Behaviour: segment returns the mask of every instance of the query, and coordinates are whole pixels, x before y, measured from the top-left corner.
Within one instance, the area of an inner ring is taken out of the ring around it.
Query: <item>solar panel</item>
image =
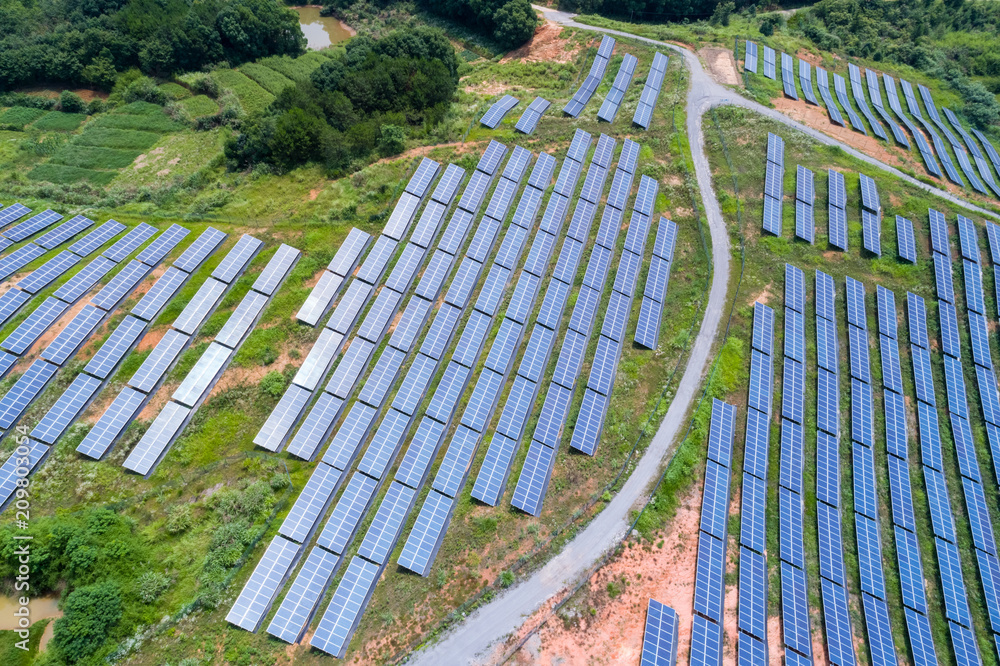
[[[419,353],[415,358],[402,383],[392,403],[394,409],[400,412],[411,416],[415,415],[417,409],[433,376],[437,366],[437,361]]]
[[[44,254],[45,250],[38,246],[33,244],[27,244],[10,253],[10,254],[0,260],[0,279],[6,280],[27,265]]]
[[[454,164],[449,164],[445,169],[431,196],[432,200],[446,205],[450,204],[456,193],[466,173],[464,169]]]
[[[555,335],[553,331],[543,326],[535,326],[524,349],[518,370],[518,374],[539,384],[545,370]]]
[[[151,323],[167,304],[177,293],[189,277],[188,273],[171,266],[162,274],[132,310],[131,314]]]
[[[526,109],[518,121],[515,126],[516,130],[525,134],[532,134],[536,128],[541,116],[546,112],[552,103],[540,97],[536,97]]]
[[[336,657],[342,657],[378,580],[380,567],[359,557],[353,557],[314,633],[309,642],[311,646]]]
[[[216,342],[212,342],[195,364],[172,395],[172,399],[190,407],[195,407],[205,395],[220,374],[232,355],[232,350],[225,347]]]
[[[78,256],[68,251],[62,251],[57,255],[16,283],[18,288],[30,294],[36,294],[70,269],[81,260]]]
[[[103,257],[98,257],[92,261],[61,286],[54,293],[55,297],[68,303],[74,302],[80,298],[111,270],[115,266],[114,262]]]
[[[335,422],[339,417],[344,404],[343,400],[329,393],[321,392],[316,402],[307,415],[301,426],[292,439],[287,449],[288,453],[304,460],[312,460],[317,450],[328,438]]]
[[[58,227],[44,234],[33,242],[39,246],[50,250],[64,243],[74,236],[93,225],[95,222],[82,215],[77,215]]]
[[[411,297],[401,316],[396,323],[389,341],[389,346],[402,351],[410,351],[418,335],[427,321],[432,303],[420,297]]]
[[[37,308],[6,338],[0,344],[6,350],[19,355],[25,353],[41,336],[68,308],[68,304],[49,296],[41,305]]]
[[[221,244],[229,235],[213,227],[209,227],[183,252],[173,264],[177,268],[191,274],[199,268],[202,264]]]
[[[94,459],[100,459],[105,455],[115,441],[138,413],[146,397],[143,393],[130,388],[125,388],[115,399],[77,448],[78,452]]]
[[[571,448],[582,452],[588,455],[594,455],[600,440],[606,416],[610,402],[610,398],[588,388],[584,394],[577,420],[573,432],[570,444]]]
[[[763,229],[769,233],[776,236],[780,236],[782,232],[782,218],[781,201],[765,194],[763,202]]]
[[[804,510],[802,496],[792,492],[780,486],[778,490],[779,504],[780,528],[779,548],[782,561],[800,568],[804,566],[803,515]]]
[[[540,285],[540,279],[526,272],[522,272],[516,284],[512,295],[507,307],[506,314],[507,318],[522,324],[527,325],[530,315],[533,310],[535,301]]]
[[[201,286],[195,295],[174,322],[173,327],[192,336],[198,330],[217,305],[228,288],[227,284],[213,278],[209,278]]]
[[[125,229],[125,226],[113,220],[109,220],[92,232],[69,247],[67,251],[81,257],[88,255],[120,232]]]
[[[947,355],[944,359],[946,384],[948,396],[948,406],[950,412],[963,418],[968,418],[968,406],[962,368],[961,360]]]
[[[484,152],[477,165],[477,170],[483,173],[491,176],[495,174],[500,162],[507,152],[507,148],[504,144],[492,139]]]
[[[316,326],[319,321],[328,310],[334,298],[340,290],[346,278],[329,271],[323,271],[317,283],[310,292],[303,304],[296,314],[297,320],[311,326]],[[211,278],[209,281],[221,284]]]
[[[87,304],[80,312],[78,312],[73,318],[48,346],[42,352],[41,357],[60,366],[67,362],[76,352],[83,343],[93,332],[102,321],[106,313]]]
[[[232,349],[236,349],[251,331],[269,301],[269,297],[254,291],[250,291],[244,297],[215,337],[216,342]]]
[[[415,491],[399,483],[392,483],[382,501],[358,551],[360,556],[379,564],[385,564],[402,530],[404,521],[415,498]]]
[[[467,472],[478,447],[481,437],[481,433],[460,424],[451,440],[433,483],[433,488],[449,497],[457,497],[465,483]]]
[[[31,300],[31,294],[26,291],[18,289],[8,289],[0,298],[0,324],[6,323],[14,316],[27,301]]]
[[[440,359],[451,340],[462,312],[460,309],[445,303],[440,308],[435,316],[427,333],[421,345],[420,350],[424,354],[436,359]],[[482,320],[482,316],[473,313],[471,319],[478,323]]]
[[[48,444],[54,444],[77,418],[102,385],[102,381],[81,372],[73,381],[31,432],[31,436]]]
[[[283,445],[287,440],[292,430],[312,396],[310,391],[294,384],[290,384],[279,402],[254,438],[254,443],[264,449],[272,452],[280,450]]]
[[[978,264],[966,260],[963,261],[965,286],[967,306],[970,311],[985,315],[986,311],[985,307],[981,272]]]
[[[558,330],[571,286],[558,280],[551,280],[548,285],[543,301],[536,319],[538,323],[554,331]]]
[[[173,402],[168,402],[150,426],[139,442],[123,463],[123,467],[129,470],[148,477],[165,454],[171,444],[185,424],[192,410],[186,406]]]
[[[727,538],[730,474],[729,469],[709,459],[706,467],[704,491],[700,526],[701,530],[721,540]]]
[[[761,640],[766,640],[767,604],[767,570],[766,561],[764,556],[744,548],[740,550],[739,611],[739,627],[743,632]],[[740,636],[739,648],[742,654],[744,637]]]
[[[863,515],[856,514],[855,521],[857,539],[858,561],[862,591],[880,599],[885,598],[885,585],[881,561],[881,545],[878,524],[873,520]]]
[[[52,210],[48,209],[32,217],[9,228],[3,232],[3,236],[7,239],[15,243],[22,241],[42,230],[63,219],[63,215],[59,214]]]
[[[368,246],[372,238],[368,233],[356,228],[352,228],[342,243],[328,266],[328,270],[343,277],[351,275],[358,264],[361,255]],[[236,271],[228,270],[222,271],[234,276],[243,270],[253,255],[249,250],[249,246],[254,246],[254,252],[263,244],[252,237],[244,235],[222,263],[239,261],[241,268]],[[214,272],[213,277],[220,277]],[[216,269],[217,273],[221,269]]]
[[[544,277],[547,271],[555,243],[555,236],[549,233],[539,231],[534,237],[530,251],[523,267],[523,271],[540,278]]]
[[[671,608],[653,599],[649,599],[643,641],[643,648],[641,660],[641,666],[675,666],[677,654],[679,621],[676,612]]]
[[[253,290],[268,296],[273,296],[301,255],[301,251],[282,243],[271,258],[252,286]]]
[[[102,379],[107,379],[125,356],[133,347],[136,342],[145,330],[146,322],[131,316],[126,316],[87,364],[84,369],[87,373]],[[172,331],[168,331],[165,335],[169,335]]]
[[[745,475],[749,474],[761,479],[767,479],[767,469],[769,438],[769,425],[766,414],[752,408],[747,410],[746,441],[746,446],[744,462]]]
[[[445,434],[445,426],[431,418],[422,418],[407,450],[395,474],[395,480],[411,488],[419,489],[422,485],[433,461],[437,455]]]
[[[474,311],[466,323],[465,329],[452,356],[452,360],[470,368],[474,368],[480,352],[492,325],[492,318],[479,312]]]
[[[422,198],[427,192],[440,167],[438,163],[424,156],[408,182],[405,191],[418,197]]]
[[[335,554],[342,555],[349,544],[367,508],[377,489],[378,481],[360,473],[355,473],[350,478],[317,540],[317,545]]]
[[[305,543],[319,521],[326,512],[342,477],[342,472],[328,465],[320,463],[316,466],[280,527],[279,534],[299,543]]]
[[[851,407],[852,419],[852,427],[851,436],[853,440],[869,448],[874,445],[873,426],[873,409],[872,390],[870,385],[857,379],[852,379]]]
[[[329,583],[333,576],[340,558],[321,548],[313,548],[289,589],[267,629],[268,633],[288,643],[298,642]]]
[[[984,593],[984,600],[986,604],[991,628],[995,632],[1000,619],[1000,590],[997,586],[1000,582],[1000,563],[995,556],[976,549],[976,556],[979,563],[980,576]]]
[[[898,659],[895,651],[890,624],[887,604],[884,600],[872,598],[866,595],[862,595],[869,643],[873,664],[890,666],[898,663]]]
[[[412,422],[410,417],[391,408],[376,430],[368,447],[358,467],[359,471],[374,478],[383,478],[387,469],[396,458]]]
[[[440,382],[431,399],[426,411],[427,415],[442,423],[449,423],[453,412],[461,395],[465,390],[471,370],[457,363],[449,363]]]
[[[935,542],[941,579],[942,592],[945,608],[945,614],[948,619],[964,627],[971,627],[971,619],[969,611],[966,591],[961,569],[961,562],[958,547],[954,544],[936,537]]]
[[[787,646],[806,656],[811,657],[811,643],[806,575],[804,570],[791,566],[786,562],[781,562],[782,612],[784,642]]]
[[[263,246],[263,242],[251,236],[244,234],[213,271],[211,276],[216,279],[230,285],[246,268]],[[365,235],[363,239],[358,238],[353,229],[341,250],[348,245],[348,241],[365,245],[370,237],[362,232],[358,232]],[[333,264],[342,257],[339,250],[329,268],[338,273]],[[351,241],[352,235],[359,240]]]
[[[795,493],[802,494],[803,460],[804,450],[802,425],[783,419],[781,425],[781,441],[779,477],[779,484]]]
[[[898,334],[898,329],[895,308],[895,298],[893,292],[877,284],[876,294],[879,325],[879,330],[880,334],[895,340]]]
[[[139,284],[150,272],[150,266],[133,259],[120,271],[100,290],[90,299],[92,304],[106,311],[112,311],[131,292],[136,288]]]
[[[963,487],[971,532],[972,532],[973,542],[976,548],[994,557],[997,555],[993,530],[984,492],[981,485],[977,483],[962,483]]]
[[[855,659],[850,616],[848,608],[847,593],[844,587],[824,579],[821,581],[827,639],[830,662],[834,664],[851,665],[856,663]]]
[[[690,666],[722,666],[722,629],[720,625],[695,614],[693,618],[690,658]]]
[[[881,256],[881,220],[879,215],[866,209],[862,209],[863,241],[864,249],[876,255]]]
[[[367,367],[373,355],[375,345],[362,339],[356,338],[351,341],[350,345],[342,357],[325,388],[326,392],[331,393],[346,400],[351,394],[356,383]]]
[[[784,369],[782,411],[783,417],[802,425],[804,416],[805,370],[803,364],[791,359],[786,359]]]
[[[480,433],[485,431],[500,391],[504,382],[504,374],[484,369],[482,372],[466,408],[461,422],[465,425]]]
[[[232,624],[252,632],[256,631],[294,564],[299,552],[299,545],[276,534],[227,615],[226,620]]]
[[[395,380],[406,354],[402,351],[390,348],[386,348],[380,356],[374,368],[362,386],[357,398],[362,402],[373,407],[380,407]],[[325,369],[317,378],[317,382],[325,373]],[[339,346],[339,341],[335,344]]]
[[[818,374],[817,389],[817,427],[821,430],[835,436],[839,435],[839,398],[838,375],[821,369]]]
[[[176,247],[178,243],[191,232],[187,229],[177,224],[173,224],[145,248],[134,259],[148,266],[154,266],[158,264]]]
[[[422,506],[397,562],[401,566],[422,576],[428,575],[441,543],[441,539],[449,521],[456,501],[432,490]]]
[[[752,350],[751,357],[751,374],[749,392],[749,405],[765,414],[770,414],[771,404],[771,389],[772,367],[770,358],[756,350]]]
[[[845,578],[843,553],[841,520],[838,508],[821,501],[816,504],[817,512],[819,544],[820,576],[839,585],[843,585]]]
[[[1,210],[0,211],[0,226],[8,224],[30,213],[31,209],[20,203],[15,203]]]
[[[716,622],[722,622],[724,597],[725,552],[725,542],[704,533],[700,533],[699,538],[694,603],[694,611]]]
[[[356,280],[349,285],[347,290],[338,303],[326,325],[329,328],[345,335],[349,334],[353,328],[362,310],[367,303],[373,291],[373,287],[361,281]]]

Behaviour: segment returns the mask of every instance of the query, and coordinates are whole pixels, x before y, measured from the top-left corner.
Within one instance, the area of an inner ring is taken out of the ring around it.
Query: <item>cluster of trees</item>
[[[495,2],[484,2],[480,0],[420,0],[420,5],[427,10],[449,19],[457,21],[489,36],[503,48],[511,49],[522,45],[533,36],[537,23],[537,17],[528,0],[499,0]]]
[[[1000,121],[1000,107],[994,93],[1000,93],[1000,4],[981,0],[920,0],[910,3],[891,2],[886,0],[822,0],[806,12],[799,12],[789,23],[790,27],[803,33],[823,49],[840,51],[852,56],[902,63],[924,71],[934,77],[948,81],[962,96],[965,103],[963,111],[970,121],[981,127]],[[969,76],[988,77],[985,84],[970,80]]]
[[[560,0],[559,5],[560,9],[583,13],[596,13],[618,18],[625,17],[636,20],[662,21],[666,20],[707,19],[713,15],[720,0]],[[737,3],[741,8],[752,3],[747,0]]]
[[[457,86],[459,61],[454,49],[443,33],[428,27],[399,29],[377,41],[365,36],[353,38],[339,57],[332,59],[313,72],[310,80],[284,89],[264,113],[245,118],[240,133],[227,142],[225,152],[231,168],[247,168],[266,163],[284,170],[311,161],[323,163],[332,174],[341,173],[354,159],[364,159],[377,149],[383,155],[398,154],[404,147],[406,127],[423,123],[436,124],[446,113]]]
[[[271,55],[300,55],[306,46],[295,13],[275,0],[103,0],[50,0],[41,4],[32,0],[3,0],[0,4],[0,90],[42,82],[90,85],[109,90],[120,72],[137,67],[148,75],[165,76],[181,71],[197,70],[207,65],[225,61],[234,65]]]

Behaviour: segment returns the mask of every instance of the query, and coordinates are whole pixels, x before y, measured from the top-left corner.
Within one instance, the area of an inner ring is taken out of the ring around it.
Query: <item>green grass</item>
[[[181,106],[193,117],[197,118],[199,117],[212,115],[218,112],[219,108],[217,103],[206,95],[198,95],[187,98],[180,102]]]
[[[71,184],[83,180],[102,186],[110,183],[117,174],[113,172],[88,169],[51,163],[45,163],[37,166],[28,173],[28,178],[35,181],[50,182],[56,184]]]
[[[272,68],[260,63],[248,63],[240,66],[239,70],[271,93],[275,95],[279,94],[284,88],[295,85],[296,82]]]
[[[33,123],[32,127],[39,130],[46,131],[65,131],[69,132],[78,129],[86,118],[86,114],[78,113],[67,113],[56,111],[50,111],[38,120]]]
[[[313,53],[309,53],[297,58],[287,56],[274,56],[262,59],[258,63],[293,81],[300,82],[308,80],[312,71],[328,60],[323,56]]]
[[[118,169],[128,166],[139,156],[140,151],[134,150],[123,150],[93,146],[84,146],[70,143],[59,148],[53,155],[49,161],[69,166],[80,167],[86,169]]]
[[[161,110],[155,114],[134,114],[120,113],[101,114],[94,118],[89,124],[95,128],[106,128],[124,130],[137,130],[147,132],[165,133],[177,131],[183,129],[184,125],[168,117]]]
[[[240,71],[231,70],[217,70],[211,73],[221,87],[232,90],[238,98],[244,110],[248,113],[253,113],[265,109],[274,99],[274,95],[263,88]]]
[[[140,100],[136,101],[114,109],[113,114],[121,114],[147,116],[155,116],[163,112],[163,107],[160,105]]]
[[[76,138],[75,142],[80,145],[85,145],[121,149],[129,149],[144,150],[153,146],[161,138],[160,134],[151,132],[102,127],[92,127],[88,126],[83,133]]]
[[[168,82],[160,85],[159,89],[165,93],[167,97],[173,100],[183,100],[191,97],[192,93],[188,89],[181,85],[173,82]]]
[[[0,126],[4,126],[12,128],[22,128],[46,114],[45,110],[27,107],[14,106],[9,108],[0,114]]]

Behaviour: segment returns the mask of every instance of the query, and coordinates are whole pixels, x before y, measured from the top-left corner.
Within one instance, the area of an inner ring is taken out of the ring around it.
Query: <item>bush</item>
[[[193,518],[190,505],[185,503],[171,507],[168,511],[165,528],[169,534],[178,534],[185,531],[191,527],[193,523]]]
[[[515,582],[515,577],[513,573],[509,571],[505,571],[500,574],[498,581],[498,586],[505,589],[511,586]]]
[[[378,145],[380,153],[385,157],[401,154],[405,149],[405,144],[406,134],[404,128],[396,125],[382,125],[380,129],[380,136]]]
[[[52,641],[69,663],[74,663],[93,654],[107,638],[109,632],[118,622],[122,615],[122,600],[118,587],[109,581],[79,588],[69,594],[63,606],[64,616],[56,621]]]
[[[190,86],[191,90],[196,94],[202,94],[214,98],[218,97],[221,91],[219,84],[213,77],[207,74],[195,76],[191,81]]]
[[[75,93],[69,90],[63,90],[60,95],[58,105],[60,110],[69,113],[79,113],[85,111],[86,105],[83,99]]]
[[[170,587],[171,579],[163,573],[148,571],[141,575],[136,583],[136,592],[139,597],[144,603],[149,604],[154,602]]]
[[[259,386],[260,393],[264,396],[275,399],[279,399],[282,395],[285,389],[286,384],[285,379],[282,373],[276,370],[267,373],[261,380]]]
[[[143,101],[159,105],[164,105],[167,101],[167,95],[156,84],[154,80],[148,77],[140,76],[120,90],[118,85],[115,86],[115,92],[120,92],[123,100],[128,103],[139,101]]]

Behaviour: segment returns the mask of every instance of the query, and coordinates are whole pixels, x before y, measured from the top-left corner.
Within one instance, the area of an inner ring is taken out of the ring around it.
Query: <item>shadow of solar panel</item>
[[[436,457],[444,438],[446,426],[431,418],[424,417],[420,421],[394,477],[395,480],[413,489],[421,488],[427,477],[431,464]]]
[[[319,448],[328,438],[336,421],[339,417],[344,404],[343,400],[323,391],[290,442],[287,450],[289,454],[304,460],[312,460]]]
[[[233,351],[213,341],[208,347],[174,392],[171,398],[182,404],[192,408],[197,406],[229,362]]]
[[[64,274],[81,260],[78,256],[68,251],[63,251],[16,283],[17,287],[27,293],[34,295],[52,283],[56,279]]]
[[[80,453],[94,459],[101,459],[110,449],[114,442],[121,434],[139,412],[146,398],[145,394],[130,388],[126,387],[114,400],[76,449]]]
[[[97,352],[85,366],[84,371],[100,379],[107,379],[126,355],[131,351],[141,335],[145,330],[146,323],[136,317],[126,316],[123,320],[115,329]]]
[[[102,321],[106,313],[97,308],[87,305],[78,313],[43,351],[41,357],[57,365],[63,365],[73,356]]]
[[[54,444],[77,418],[101,386],[102,380],[80,373],[45,415],[31,432],[31,437],[38,439],[48,444]]]
[[[136,256],[136,260],[151,267],[160,263],[191,231],[177,224],[173,224],[145,248]]]
[[[300,640],[337,568],[340,558],[321,548],[313,548],[286,594],[267,629],[268,633],[290,644]]]
[[[134,259],[123,268],[100,290],[91,298],[91,304],[106,311],[114,310],[145,278],[151,270],[149,266]]]
[[[166,305],[177,293],[189,277],[188,273],[171,266],[160,276],[132,310],[131,314],[151,323],[160,313]]]
[[[820,575],[823,579],[831,581],[839,585],[843,585],[845,581],[841,518],[838,509],[820,500],[817,505]]]
[[[355,402],[338,429],[322,459],[326,463],[338,469],[347,471],[353,463],[362,444],[367,437],[371,427],[377,415],[377,410],[364,404]]]
[[[588,388],[584,394],[583,399],[571,439],[570,448],[580,451],[588,455],[594,455],[601,438],[603,427],[610,401],[610,398]]]
[[[191,300],[173,323],[174,328],[189,335],[194,335],[221,300],[228,289],[228,284],[210,277],[201,286]]]
[[[885,584],[882,563],[881,545],[878,524],[867,516],[855,514],[855,523],[857,539],[858,563],[861,586],[861,590],[881,600],[885,595]]]
[[[129,470],[148,477],[165,454],[176,437],[184,427],[192,411],[189,407],[173,402],[168,402],[150,426],[139,442],[123,463],[123,467]]]
[[[535,516],[540,515],[542,503],[547,492],[548,485],[556,454],[556,450],[536,441],[532,441],[520,475],[511,500],[511,505],[527,514]]]
[[[378,487],[378,481],[362,474],[355,473],[350,479],[336,504],[317,541],[317,545],[335,554],[342,555],[347,546],[351,541]]]
[[[209,227],[183,252],[173,264],[173,266],[190,274],[196,271],[203,263],[222,243],[229,235],[213,227]]]
[[[308,540],[319,521],[326,512],[343,478],[343,473],[325,464],[321,463],[316,466],[279,529],[279,534],[304,545]]]
[[[273,452],[280,450],[289,437],[294,426],[302,414],[311,397],[311,391],[292,384],[288,388],[253,440],[256,445]]]
[[[423,197],[427,192],[433,179],[437,174],[440,164],[423,156],[415,172],[408,182],[405,191],[418,197]]]
[[[259,627],[270,606],[296,561],[300,550],[300,546],[276,534],[227,615],[226,619],[229,623],[254,633]]]
[[[393,408],[409,416],[414,416],[432,379],[437,366],[437,361],[419,353],[414,360],[396,395],[392,404]]]
[[[426,414],[439,422],[445,424],[450,423],[451,417],[460,397],[464,392],[471,374],[471,370],[457,363],[449,363],[426,409]]]
[[[343,656],[377,582],[380,569],[377,565],[355,556],[351,561],[310,641],[311,646],[339,658]]]
[[[428,576],[454,509],[455,500],[432,490],[422,506],[415,523],[398,559],[399,565],[424,577]]]

